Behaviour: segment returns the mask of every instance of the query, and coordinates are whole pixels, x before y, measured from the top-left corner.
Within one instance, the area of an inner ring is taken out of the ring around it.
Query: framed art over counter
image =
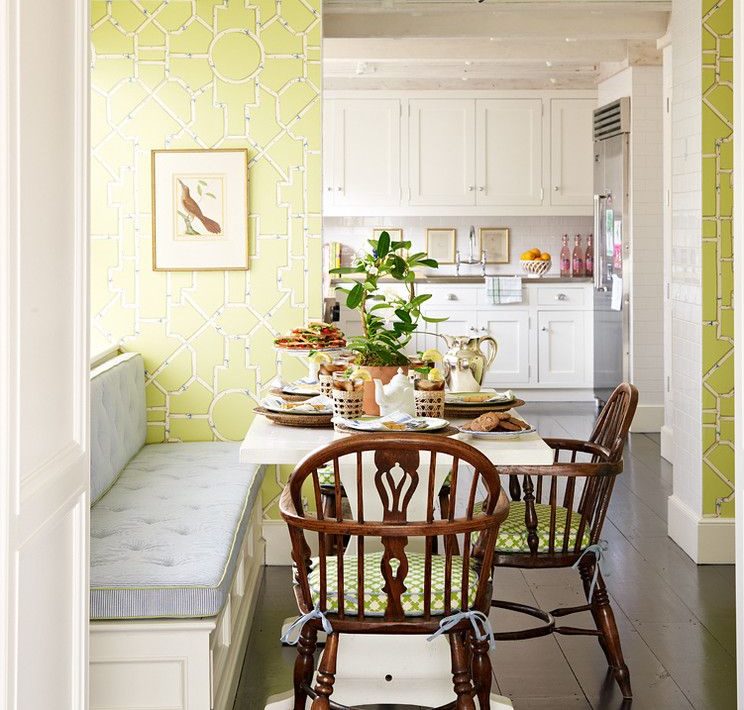
[[[485,253],[486,263],[496,264],[509,263],[510,259],[510,232],[509,228],[480,228],[480,238],[481,250]]]
[[[456,229],[452,228],[432,228],[426,230],[426,250],[429,257],[439,262],[439,264],[451,264],[455,263],[456,244]]]
[[[153,271],[247,270],[249,266],[248,227],[248,151],[244,149],[178,149],[174,150],[153,150],[151,161],[152,183],[152,227]]]

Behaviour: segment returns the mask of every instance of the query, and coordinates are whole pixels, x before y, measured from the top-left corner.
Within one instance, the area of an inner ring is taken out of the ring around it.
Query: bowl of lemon
[[[547,252],[543,252],[537,248],[533,248],[522,253],[520,260],[523,272],[531,277],[541,277],[550,270],[552,262],[551,255]]]

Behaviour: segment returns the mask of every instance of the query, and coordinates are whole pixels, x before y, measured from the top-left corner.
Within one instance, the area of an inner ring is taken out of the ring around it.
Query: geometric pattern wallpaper
[[[95,0],[91,3],[92,41],[91,105],[91,309],[92,348],[96,351],[120,342],[125,350],[141,351],[145,360],[149,442],[223,440],[241,440],[250,424],[256,399],[283,367],[286,378],[300,376],[305,368],[294,358],[279,359],[272,346],[274,336],[321,314],[321,31],[320,0],[114,0],[110,2]],[[249,230],[250,270],[225,272],[153,272],[151,255],[150,158],[152,148],[248,148]],[[279,495],[279,478],[265,481],[264,500]]]
[[[702,35],[702,277],[702,343],[703,469],[702,474],[703,514],[707,516],[734,517],[734,329],[733,306],[734,275],[733,268],[733,59],[733,0],[703,0]]]

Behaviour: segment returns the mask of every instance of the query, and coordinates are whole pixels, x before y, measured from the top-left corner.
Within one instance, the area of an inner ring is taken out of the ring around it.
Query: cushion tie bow
[[[324,630],[326,634],[331,634],[333,631],[331,623],[327,618],[325,612],[321,611],[318,603],[312,610],[302,615],[290,625],[280,639],[283,644],[296,645],[300,637],[302,629],[307,622],[313,619],[320,619]],[[292,632],[297,631],[296,637],[292,638]]]
[[[453,628],[461,621],[467,619],[470,621],[476,639],[480,641],[488,639],[489,645],[492,651],[495,647],[494,633],[490,622],[488,618],[483,612],[472,610],[464,612],[458,612],[445,617],[440,621],[439,628],[435,633],[428,637],[426,641],[432,641],[439,636],[449,631]]]
[[[592,580],[589,591],[588,600],[591,604],[594,590],[598,579],[599,572],[601,571],[604,577],[609,576],[604,556],[608,549],[608,542],[602,539],[598,543],[587,546],[580,556],[572,566],[573,569],[577,569],[583,557],[591,552],[595,557],[596,562],[594,568]]]

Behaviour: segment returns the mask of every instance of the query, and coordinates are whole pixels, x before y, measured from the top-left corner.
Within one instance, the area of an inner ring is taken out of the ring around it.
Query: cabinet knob
[[[449,293],[447,296],[447,300],[451,301],[455,301],[458,300],[458,296],[454,293]]]
[[[330,186],[328,186],[327,189],[327,191],[331,192],[332,191],[332,187]]]
[[[541,328],[541,331],[544,332],[548,332],[548,327],[545,326]]]
[[[488,329],[484,326],[482,326],[478,329],[482,332],[486,332],[487,330]]]
[[[560,293],[555,296],[556,301],[567,301],[568,299],[567,295],[564,293]]]
[[[344,189],[340,186],[338,186],[337,189],[338,192],[340,192]]]
[[[473,326],[472,325],[469,329],[470,332],[476,332],[476,328]]]
[[[479,186],[479,188],[478,188],[480,192],[485,192],[485,186]]]
[[[472,191],[471,192],[475,190],[475,186],[471,185],[469,186],[468,187],[468,191]]]
[[[556,185],[555,187],[554,185],[554,190],[555,192],[559,192],[560,191],[560,187]]]

